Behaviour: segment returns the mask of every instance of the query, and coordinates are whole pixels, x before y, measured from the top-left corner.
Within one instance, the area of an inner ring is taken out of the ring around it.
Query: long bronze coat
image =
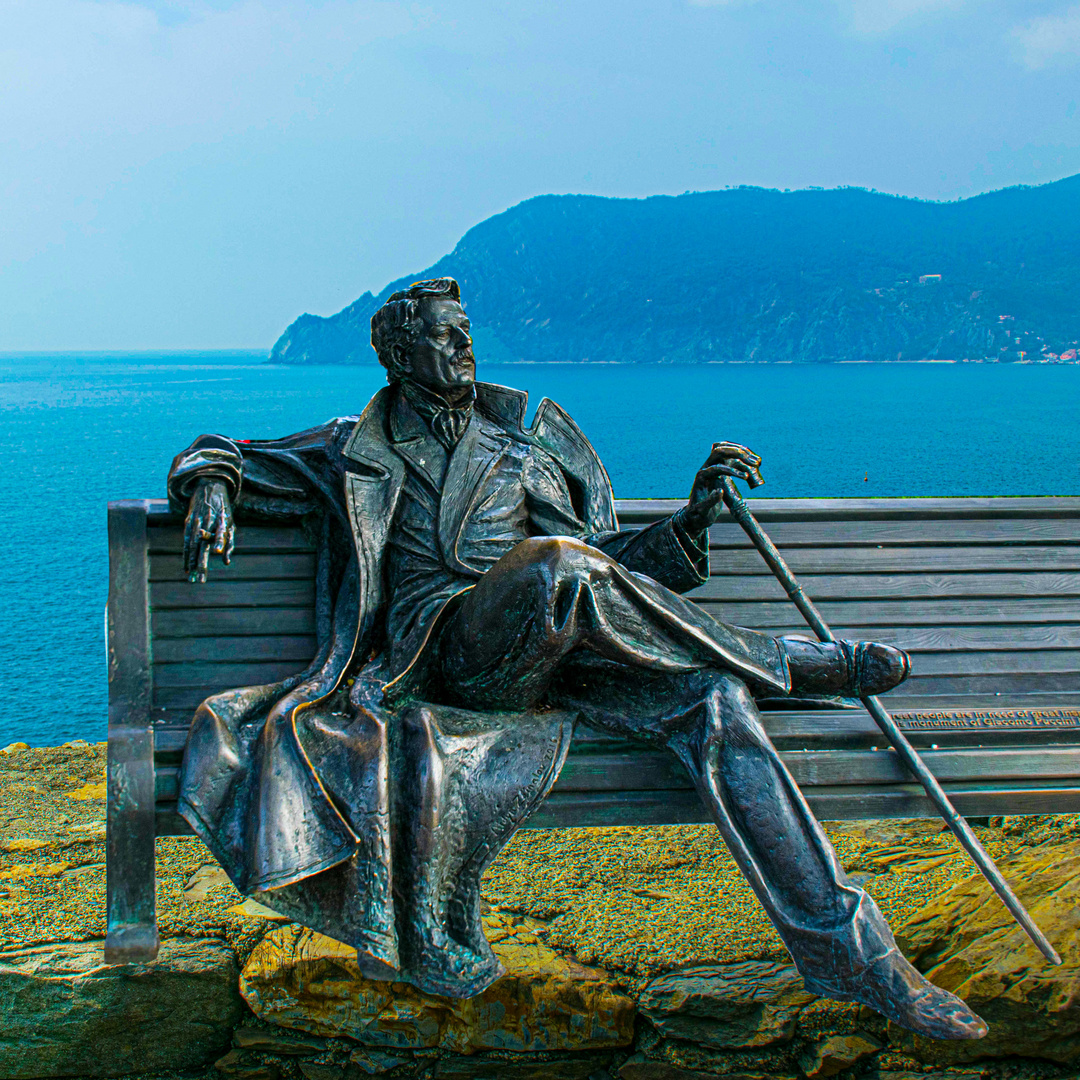
[[[239,519],[304,519],[318,531],[317,656],[304,672],[275,684],[237,689],[207,698],[194,717],[180,780],[179,810],[221,863],[239,890],[322,932],[354,944],[373,974],[416,976],[421,937],[441,922],[478,954],[478,971],[426,980],[425,985],[445,993],[473,993],[499,972],[479,929],[479,875],[551,788],[566,756],[575,716],[543,709],[521,715],[475,713],[439,704],[424,643],[391,671],[383,638],[386,545],[413,447],[394,422],[395,387],[377,393],[360,417],[347,417],[282,440],[249,442],[204,435],[172,463],[168,494],[182,511],[197,483],[212,476],[228,483]],[[530,507],[530,526],[540,534],[558,527],[677,592],[684,592],[708,578],[708,551],[680,536],[670,518],[640,530],[618,530],[609,480],[587,439],[559,407],[545,398],[530,429],[524,428],[525,394],[490,384],[478,384],[474,418],[449,460],[438,517],[439,549],[466,591],[498,558],[498,516]],[[783,694],[788,688],[786,671],[737,630],[717,624],[715,635],[732,671]],[[427,638],[459,597],[450,597],[428,626]]]

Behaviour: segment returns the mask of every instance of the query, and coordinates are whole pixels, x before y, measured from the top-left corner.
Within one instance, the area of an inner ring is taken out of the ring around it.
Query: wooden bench
[[[913,677],[884,699],[965,816],[1080,811],[1080,498],[753,500],[750,505],[838,636],[889,642],[913,653]],[[109,503],[110,589],[108,607],[109,682],[107,960],[118,962],[148,959],[156,953],[154,838],[191,832],[176,812],[177,777],[190,718],[201,699],[222,689],[274,681],[303,668],[314,652],[314,555],[301,527],[241,525],[231,567],[215,562],[207,585],[189,585],[182,569],[182,523],[161,500]],[[929,816],[935,813],[864,710],[766,712],[766,728],[816,813],[822,819]],[[706,812],[674,756],[580,728],[560,780],[527,827],[701,822]],[[712,577],[693,597],[718,619],[775,633],[810,633],[737,524],[724,520],[711,530]],[[680,503],[645,500],[617,504],[623,526],[644,525]]]

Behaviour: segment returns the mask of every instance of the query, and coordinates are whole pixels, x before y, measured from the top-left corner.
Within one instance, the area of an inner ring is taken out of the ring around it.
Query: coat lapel
[[[510,444],[510,440],[475,413],[450,458],[442,490],[439,518],[439,540],[444,559],[451,568],[465,571],[473,575],[476,571],[462,562],[457,556],[457,543],[482,482]]]
[[[437,493],[441,487],[446,459],[446,451],[431,432],[427,424],[400,394],[390,411],[389,424],[390,441],[393,449],[410,463],[414,469],[426,478]]]
[[[392,388],[386,387],[378,393],[362,414],[343,451],[344,455],[355,467],[346,473],[346,499],[360,570],[359,638],[363,639],[370,628],[383,599],[382,561],[390,526],[404,479],[405,463],[389,444],[386,433],[387,408],[391,400]]]

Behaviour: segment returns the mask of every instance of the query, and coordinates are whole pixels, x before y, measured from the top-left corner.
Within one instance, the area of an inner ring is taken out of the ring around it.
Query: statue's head
[[[461,306],[459,285],[453,278],[438,278],[415,283],[408,289],[394,293],[371,318],[371,341],[380,361],[387,370],[387,380],[392,383],[408,378],[437,393],[446,394],[470,388],[476,378],[469,319]]]

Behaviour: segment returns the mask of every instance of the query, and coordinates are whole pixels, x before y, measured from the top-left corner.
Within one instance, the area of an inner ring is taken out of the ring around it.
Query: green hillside
[[[377,297],[368,292],[334,317],[300,316],[272,348],[271,360],[292,363],[375,363],[369,340],[369,317],[391,292],[421,278],[448,275],[458,278],[476,333],[480,360],[631,362],[781,361],[1074,359],[1080,332],[1080,175],[1043,186],[1011,188],[952,203],[934,203],[855,189],[780,191],[749,188],[632,200],[582,196],[542,196],[527,201],[470,229],[449,255],[390,284]]]

